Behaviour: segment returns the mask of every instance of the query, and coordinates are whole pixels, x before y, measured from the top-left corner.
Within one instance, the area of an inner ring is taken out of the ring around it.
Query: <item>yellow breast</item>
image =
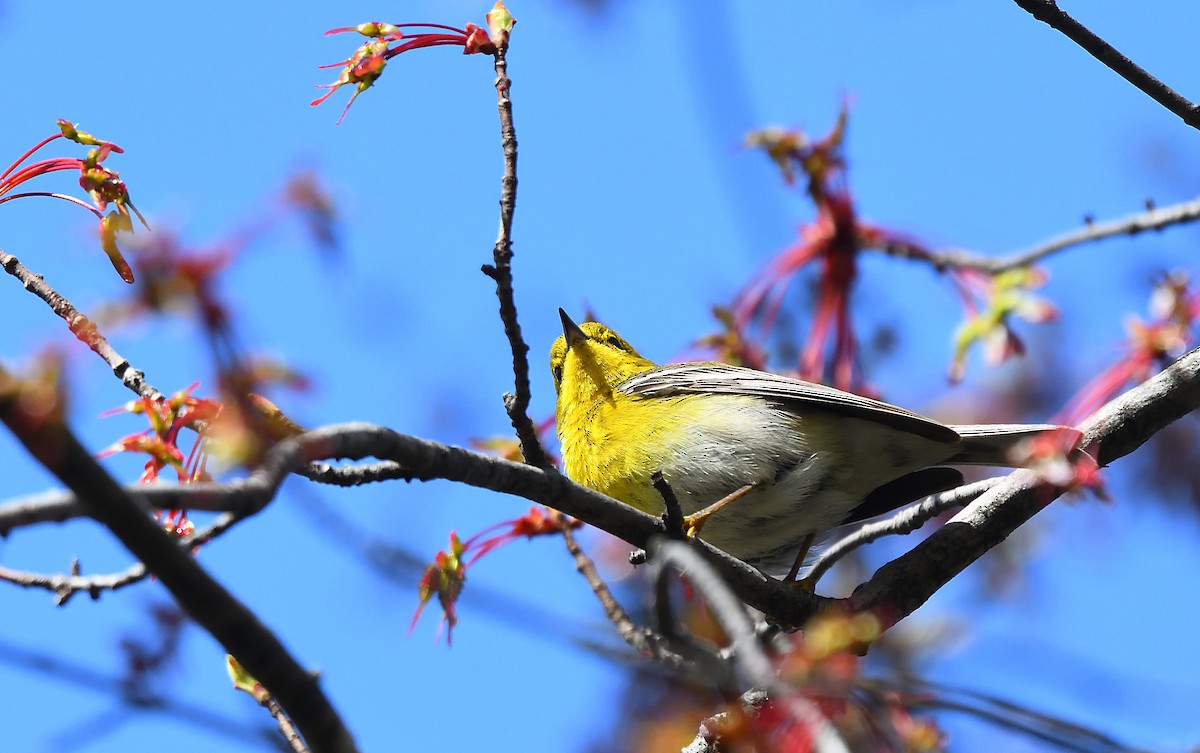
[[[662,499],[652,487],[651,475],[670,464],[672,451],[686,432],[691,407],[687,399],[647,400],[620,396],[616,399],[600,399],[589,405],[575,405],[559,414],[558,427],[566,474],[578,482],[654,515],[663,509]]]

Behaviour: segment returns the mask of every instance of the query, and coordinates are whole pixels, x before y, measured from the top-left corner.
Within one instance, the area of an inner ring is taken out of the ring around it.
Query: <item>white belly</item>
[[[663,473],[686,514],[698,511],[750,483],[756,488],[712,516],[699,536],[736,557],[773,574],[788,570],[808,534],[825,532],[841,524],[871,491],[890,481],[950,457],[954,447],[922,439],[871,421],[812,412],[802,418],[785,409],[772,407],[762,401],[732,401],[728,409],[702,429],[693,429],[677,440]]]

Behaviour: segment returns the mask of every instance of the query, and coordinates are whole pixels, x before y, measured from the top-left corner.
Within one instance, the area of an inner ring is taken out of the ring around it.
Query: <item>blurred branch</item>
[[[140,396],[155,400],[163,398],[160,392],[145,381],[144,373],[132,367],[129,362],[116,352],[97,328],[94,322],[80,312],[64,297],[47,284],[42,276],[32,272],[11,255],[0,250],[0,264],[6,272],[21,281],[26,289],[47,303],[55,314],[64,320],[73,334],[106,362],[125,386]]]
[[[249,478],[223,483],[198,483],[182,485],[157,484],[153,485],[133,484],[122,487],[126,494],[148,514],[165,509],[187,509],[195,511],[236,513],[240,519],[257,513],[272,500],[282,479],[252,474]],[[15,499],[0,505],[0,536],[5,536],[15,529],[40,523],[68,521],[88,514],[70,491],[58,490]],[[399,464],[391,461],[336,468],[324,463],[310,463],[292,471],[316,482],[346,487],[394,479],[410,480],[412,475]]]
[[[52,653],[12,643],[0,638],[0,663],[10,671],[31,673],[102,697],[124,699],[108,712],[75,729],[66,718],[61,719],[57,732],[61,739],[84,740],[94,746],[100,733],[139,714],[161,714],[178,728],[191,727],[196,731],[220,736],[232,742],[244,745],[249,741],[264,741],[272,748],[279,749],[278,734],[264,724],[248,724],[240,719],[224,715],[208,707],[196,705],[179,696],[158,696],[151,702],[133,700],[127,696],[125,678],[108,674],[65,656],[60,645]],[[62,746],[46,745],[47,750],[61,750]]]
[[[527,462],[539,468],[549,468],[550,464],[539,441],[536,429],[527,412],[531,397],[528,358],[529,346],[524,342],[518,320],[514,295],[511,262],[513,256],[511,234],[517,191],[517,144],[510,95],[511,81],[507,75],[507,42],[499,44],[494,56],[496,76],[495,80],[504,164],[500,202],[500,223],[498,236],[493,251],[493,265],[484,265],[481,270],[496,282],[496,292],[500,306],[500,315],[511,349],[514,374],[514,393],[504,395],[505,407],[520,442],[523,456]]]
[[[743,603],[711,565],[690,544],[659,538],[650,541],[648,549],[652,583],[661,583],[672,572],[685,573],[692,588],[700,594],[730,642],[727,653],[746,681],[753,688],[766,690],[774,700],[811,731],[813,750],[819,753],[838,753],[849,750],[833,726],[810,701],[797,694],[779,678],[773,664],[760,644],[760,639]]]
[[[908,615],[930,598],[937,590],[1065,491],[1042,484],[1034,472],[1021,469],[1010,474],[910,551],[883,566],[847,600],[856,611],[874,610],[886,628]],[[1133,451],[1161,429],[1200,406],[1200,347],[1187,353],[1157,375],[1106,404],[1079,426],[1084,436],[1080,448],[1091,453],[1102,467]]]
[[[1062,33],[1081,47],[1088,53],[1180,118],[1191,127],[1200,129],[1200,108],[1146,71],[1058,7],[1056,0],[1014,0],[1016,4],[1034,17]]]
[[[900,694],[903,706],[914,711],[929,709],[958,712],[1017,734],[1025,735],[1075,753],[1145,753],[1096,730],[996,696],[940,683],[910,679],[900,681],[881,679],[861,679],[857,684],[858,690],[881,699]]]
[[[1118,236],[1132,236],[1148,231],[1159,231],[1169,226],[1185,224],[1200,220],[1200,198],[1162,208],[1154,208],[1119,219],[1100,223],[1090,221],[1082,229],[1065,233],[1037,244],[1023,251],[1000,257],[989,257],[961,250],[929,251],[914,245],[901,242],[889,242],[875,246],[864,246],[898,258],[923,260],[940,270],[949,268],[972,269],[991,274],[997,274],[1011,269],[1027,266],[1055,253],[1079,245]]]
[[[348,730],[320,687],[316,677],[300,666],[278,639],[257,617],[204,570],[177,542],[161,530],[98,463],[63,423],[28,414],[10,396],[0,396],[0,418],[35,458],[75,493],[83,509],[107,527],[169,590],[192,619],[211,634],[278,698],[315,752],[349,753],[358,750]]]
[[[152,485],[132,484],[122,487],[125,494],[149,516],[162,509],[186,509],[205,512],[232,512],[240,518],[255,514],[271,500],[276,488],[253,475],[247,479],[230,482],[226,484],[204,483],[181,485],[158,484]],[[60,523],[91,514],[69,489],[44,493],[14,500],[0,506],[0,536],[6,535],[14,529],[39,523],[52,522]]]
[[[712,716],[701,722],[699,731],[694,739],[682,749],[680,753],[723,753],[726,747],[722,745],[722,737],[726,730],[738,727],[738,716],[729,710]],[[755,689],[746,692],[738,700],[740,715],[753,716],[770,700],[770,696],[763,690]]]

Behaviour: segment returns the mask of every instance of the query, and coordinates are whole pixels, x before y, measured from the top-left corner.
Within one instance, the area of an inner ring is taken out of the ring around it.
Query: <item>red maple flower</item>
[[[557,511],[534,505],[526,514],[515,519],[494,524],[463,541],[451,531],[449,548],[437,553],[433,562],[427,566],[418,585],[419,603],[410,625],[409,632],[413,630],[426,604],[436,596],[443,610],[443,624],[446,628],[447,643],[451,643],[452,629],[457,624],[456,603],[465,585],[467,569],[482,557],[497,548],[520,538],[529,538],[560,533],[564,528],[579,528],[583,522],[568,517]]]
[[[133,232],[131,214],[136,216],[143,225],[148,227],[143,217],[130,200],[128,189],[116,171],[106,167],[101,163],[112,153],[123,153],[122,149],[114,143],[98,139],[67,121],[59,119],[57,123],[60,132],[44,139],[23,154],[0,175],[0,204],[16,199],[38,196],[60,199],[84,208],[100,219],[99,228],[102,248],[123,280],[128,283],[134,282],[133,273],[118,248],[115,237],[118,232]],[[91,204],[65,194],[39,191],[11,192],[17,187],[39,176],[66,170],[79,170],[79,184],[92,200]],[[53,141],[63,137],[82,145],[92,147],[85,158],[54,158],[38,160],[22,167],[23,163],[39,150]],[[111,203],[115,209],[105,213]]]
[[[1090,382],[1072,398],[1054,420],[1070,424],[1079,423],[1130,385],[1145,381],[1154,371],[1182,353],[1195,340],[1194,325],[1200,313],[1200,292],[1189,290],[1190,280],[1186,273],[1178,271],[1166,275],[1155,287],[1150,298],[1150,319],[1146,322],[1133,315],[1126,322],[1127,336],[1120,359]]]
[[[469,23],[462,28],[439,24],[414,23],[392,24],[380,22],[370,22],[351,27],[341,27],[326,32],[326,36],[342,33],[355,32],[369,38],[345,60],[319,68],[341,68],[341,73],[335,83],[318,86],[330,90],[310,103],[315,106],[322,103],[342,86],[353,85],[355,90],[338,120],[339,124],[359,94],[371,87],[381,75],[388,61],[395,56],[416,49],[438,46],[461,46],[464,54],[496,54],[499,46],[506,46],[508,37],[515,22],[501,2],[497,2],[492,11],[487,14],[487,22],[492,34],[477,25]]]
[[[929,253],[916,242],[900,233],[859,219],[846,180],[842,147],[849,111],[844,107],[832,131],[819,141],[811,141],[801,132],[769,128],[751,133],[746,143],[762,148],[780,168],[786,183],[793,184],[798,173],[808,175],[806,190],[816,207],[817,215],[813,221],[800,227],[798,240],[777,256],[738,294],[732,306],[732,329],[743,341],[753,323],[759,345],[766,342],[775,323],[785,295],[796,275],[809,264],[819,261],[816,306],[809,335],[800,353],[799,376],[814,381],[828,381],[839,388],[862,391],[864,386],[857,361],[858,344],[850,314],[851,295],[857,272],[858,253],[861,249],[902,245],[913,255]]]

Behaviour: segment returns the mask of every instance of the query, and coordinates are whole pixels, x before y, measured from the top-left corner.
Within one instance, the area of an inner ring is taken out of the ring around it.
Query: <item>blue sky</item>
[[[1196,133],[1012,3],[916,2],[855,4],[689,3],[518,3],[510,70],[521,160],[515,231],[517,301],[532,350],[535,418],[553,412],[553,392],[543,358],[558,329],[557,306],[580,315],[586,303],[652,359],[668,359],[710,328],[709,307],[724,301],[812,215],[801,194],[785,189],[767,161],[738,147],[747,129],[774,123],[825,133],[845,96],[854,100],[848,142],[851,185],[863,216],[941,246],[1005,253],[1078,226],[1085,214],[1107,219],[1136,211],[1149,196],[1162,205],[1195,197]],[[336,73],[315,68],[344,58],[356,42],[323,31],[370,20],[481,23],[488,3],[446,2],[330,3],[180,5],[134,2],[86,18],[34,1],[0,3],[0,62],[9,73],[3,148],[13,159],[65,117],[127,149],[112,161],[150,221],[203,246],[250,222],[294,170],[317,169],[342,211],[343,257],[321,257],[294,226],[283,226],[245,252],[223,281],[248,347],[280,356],[314,379],[312,392],[274,396],[307,426],[361,419],[454,444],[508,430],[500,399],[512,377],[491,283],[478,272],[495,238],[500,159],[490,61],[445,48],[403,55],[336,126],[345,93],[316,109],[307,104]],[[374,535],[431,557],[453,528],[465,534],[525,511],[526,502],[438,483],[333,490],[290,481],[277,503],[198,555],[323,681],[364,750],[431,747],[560,750],[576,748],[606,729],[623,669],[564,640],[552,614],[589,639],[610,635],[599,608],[557,541],[511,545],[473,570],[453,648],[434,642],[434,614],[407,635],[416,589],[382,580],[313,521],[314,504],[333,506]],[[1149,500],[1136,476],[1119,466],[1110,475],[1115,503],[1058,503],[1038,518],[1028,578],[1003,599],[985,592],[978,572],[967,572],[908,622],[911,629],[951,619],[970,623],[927,667],[933,677],[1021,699],[1151,748],[1182,749],[1198,740],[1200,646],[1188,639],[1200,603],[1174,584],[1199,566],[1197,519]],[[1142,239],[1112,241],[1055,257],[1046,293],[1064,309],[1063,321],[1030,338],[1032,357],[1058,352],[1056,382],[1069,393],[1113,359],[1127,312],[1142,312],[1156,270],[1192,264],[1197,230],[1184,228]],[[261,749],[214,735],[169,714],[131,714],[110,694],[0,661],[0,722],[11,750]],[[949,390],[944,377],[959,308],[951,289],[923,267],[875,258],[865,260],[857,300],[864,333],[885,322],[901,332],[899,348],[868,375],[889,400],[924,411]],[[47,593],[0,587],[3,653],[45,652],[108,677],[121,676],[120,642],[166,594],[151,584],[56,609]],[[57,202],[7,203],[0,243],[86,311],[124,291],[91,237],[89,219]],[[1186,95],[1200,96],[1200,73],[1191,54],[1200,8],[1184,0],[1129,4],[1096,0],[1080,19]],[[213,377],[193,324],[178,316],[112,332],[114,345],[166,392]],[[129,558],[96,526],[81,522],[19,531],[0,544],[2,566],[59,573],[78,555],[87,574],[125,568]],[[219,645],[193,628],[166,689],[171,697],[250,726],[263,712],[227,687]],[[95,357],[73,348],[72,411],[74,426],[96,450],[140,426],[127,417],[95,418],[130,397]],[[44,305],[9,279],[0,290],[0,362],[19,366],[44,341],[71,342]],[[7,436],[0,436],[4,499],[55,486]],[[1014,377],[974,361],[958,399]],[[513,594],[532,606],[498,618],[479,594]],[[138,464],[116,459],[108,467],[132,481]],[[952,727],[964,750],[981,732]],[[43,187],[70,191],[67,175]]]

